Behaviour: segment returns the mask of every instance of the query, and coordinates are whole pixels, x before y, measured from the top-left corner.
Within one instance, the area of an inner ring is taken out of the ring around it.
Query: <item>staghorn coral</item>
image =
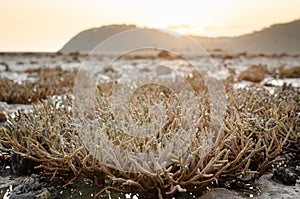
[[[33,82],[29,81],[25,81],[21,83],[16,82],[12,80],[6,78],[0,79],[0,101],[6,102],[10,104],[30,104],[38,101],[39,100],[46,99],[54,95],[59,95],[67,93],[71,91],[73,87],[74,81],[76,77],[77,72],[76,70],[70,71],[65,71],[60,68],[50,68],[44,67],[46,68],[33,69],[29,69],[24,72],[31,73],[37,73],[38,79]]]
[[[224,129],[217,139],[215,144],[205,156],[200,155],[196,149],[204,146],[200,139],[194,139],[190,149],[190,156],[186,159],[177,154],[169,165],[161,164],[160,170],[152,171],[147,164],[143,164],[135,160],[131,160],[140,172],[132,173],[116,169],[100,163],[97,158],[97,150],[92,153],[84,146],[81,131],[71,114],[72,101],[69,97],[58,100],[51,100],[40,102],[33,106],[33,112],[26,114],[19,111],[15,119],[11,119],[5,128],[0,128],[0,150],[8,151],[40,163],[37,167],[43,169],[45,175],[50,175],[52,180],[58,175],[68,175],[73,172],[74,176],[66,185],[72,183],[78,176],[82,175],[91,179],[97,184],[105,186],[96,197],[110,190],[121,192],[145,192],[149,193],[155,191],[159,198],[181,192],[192,192],[202,190],[213,183],[218,184],[237,181],[250,182],[259,177],[280,159],[279,155],[282,150],[299,151],[300,130],[299,123],[299,114],[300,106],[299,99],[300,89],[285,85],[281,87],[277,87],[272,94],[262,87],[253,87],[237,90],[229,90],[228,95],[228,107],[226,117],[224,121]],[[126,137],[120,137],[120,129],[115,128],[110,124],[112,115],[109,111],[109,100],[103,96],[98,99],[96,106],[100,116],[98,128],[103,128],[103,123],[108,126],[107,131],[108,138],[116,145],[132,150],[136,147],[140,150],[146,150],[139,147],[148,145],[154,149],[158,150],[153,141],[159,142],[154,135],[151,140],[131,140]],[[199,129],[195,131],[196,137],[207,131],[207,124],[209,119],[208,108],[200,103],[199,110],[201,121],[198,125]],[[184,120],[175,120],[176,113],[164,130],[167,135],[183,124]],[[124,157],[120,156],[113,157],[116,162],[124,163]],[[164,100],[165,105],[169,105],[169,100]],[[147,102],[144,107],[147,111]],[[123,141],[127,141],[125,145]]]

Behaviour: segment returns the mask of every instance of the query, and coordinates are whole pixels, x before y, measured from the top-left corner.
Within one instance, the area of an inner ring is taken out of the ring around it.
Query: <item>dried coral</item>
[[[38,73],[38,78],[35,82],[29,81],[25,81],[21,83],[16,82],[12,80],[6,78],[0,79],[0,101],[4,101],[11,104],[30,104],[42,99],[46,99],[54,95],[59,95],[67,93],[71,91],[73,87],[74,82],[77,72],[75,71],[65,71],[60,68],[49,68],[45,67],[47,68],[30,69],[25,72],[30,73]]]
[[[228,109],[224,124],[225,128],[218,138],[215,144],[205,156],[199,155],[196,149],[204,147],[200,139],[193,140],[193,145],[189,149],[191,153],[188,158],[181,158],[178,153],[169,165],[162,164],[160,169],[152,171],[147,164],[143,164],[131,158],[132,162],[141,173],[132,173],[110,167],[98,161],[96,149],[92,155],[83,143],[80,130],[72,117],[71,110],[72,104],[70,99],[46,101],[34,105],[34,111],[27,114],[18,112],[15,119],[10,121],[8,125],[0,130],[0,150],[10,151],[16,154],[40,163],[38,167],[44,170],[44,174],[54,177],[58,175],[67,175],[73,172],[74,178],[66,184],[72,183],[81,174],[91,179],[98,184],[104,184],[105,188],[101,190],[97,196],[104,194],[108,189],[120,192],[151,192],[155,191],[160,198],[180,192],[191,192],[200,190],[214,183],[224,183],[230,181],[252,181],[260,176],[273,164],[280,160],[279,155],[282,150],[294,151],[299,149],[300,129],[299,125],[300,95],[299,88],[285,86],[276,88],[273,94],[261,87],[253,87],[240,90],[233,90],[228,93]],[[138,147],[148,144],[155,149],[153,143],[158,141],[154,135],[151,140],[128,140],[131,144],[125,145],[120,138],[120,131],[112,126],[106,130],[109,138],[116,145],[129,148],[133,146]],[[197,137],[206,131],[206,123],[209,118],[205,113],[210,111],[204,106],[199,106],[202,120],[199,124],[199,129],[194,132]],[[111,114],[107,111],[108,101],[102,98],[98,102],[98,108],[103,111],[101,116],[102,120],[109,126]],[[172,119],[165,131],[173,131],[181,124]],[[125,163],[122,156],[113,157],[116,162]],[[141,150],[145,150],[142,146]]]

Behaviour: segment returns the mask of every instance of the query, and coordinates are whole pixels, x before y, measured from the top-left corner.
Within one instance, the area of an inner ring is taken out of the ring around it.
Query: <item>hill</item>
[[[201,37],[195,36],[190,36],[202,44],[209,49],[221,49],[229,53],[247,52],[254,53],[300,53],[300,19],[295,21],[283,24],[276,24],[262,30],[236,37],[210,38]]]
[[[296,20],[288,23],[280,24],[276,24],[262,30],[236,37],[229,37],[211,38],[191,35],[189,36],[204,46],[208,50],[220,49],[226,53],[237,53],[241,52],[256,53],[300,53],[300,20]],[[97,28],[90,29],[79,33],[66,44],[63,47],[60,51],[64,52],[77,51],[90,51],[100,43],[111,36],[120,32],[133,29],[138,27],[131,25],[110,25]],[[168,45],[172,45],[174,50],[192,50],[193,47],[188,45],[185,39],[155,29],[143,28],[141,30],[143,37],[149,38],[149,40]],[[129,38],[125,38],[121,41],[123,46],[129,47],[128,46],[132,45],[133,41],[140,41],[141,34],[133,35]],[[107,51],[118,51],[120,48],[120,44],[112,44]],[[176,40],[173,40],[175,36]]]

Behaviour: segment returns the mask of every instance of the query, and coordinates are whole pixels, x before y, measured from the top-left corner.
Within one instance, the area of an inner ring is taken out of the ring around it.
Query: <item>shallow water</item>
[[[84,199],[93,198],[101,189],[101,187],[94,186],[92,182],[90,180],[81,178],[77,180],[74,184],[69,186],[66,188],[61,187],[56,189],[57,194],[53,194],[58,198],[65,199],[73,198],[74,199],[86,198]],[[20,176],[15,179],[11,176],[7,176],[3,177],[0,173],[0,198],[7,199],[9,198],[9,194],[12,190],[18,184],[17,181],[20,180]],[[138,194],[127,194],[119,193],[111,191],[110,193],[102,196],[101,198],[106,199],[127,199],[131,198],[134,199],[145,198],[145,196],[141,196]],[[192,198],[190,199],[197,197],[193,194],[182,194],[182,196],[173,197],[169,197],[169,198],[180,199],[187,199]]]

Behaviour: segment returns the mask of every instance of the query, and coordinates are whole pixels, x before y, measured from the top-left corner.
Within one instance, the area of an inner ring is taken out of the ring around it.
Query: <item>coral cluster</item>
[[[37,75],[37,80],[33,81],[16,82],[12,80],[5,78],[0,79],[0,101],[4,101],[10,104],[30,104],[38,101],[39,100],[48,98],[54,95],[59,95],[67,93],[71,91],[73,87],[75,76],[76,78],[76,70],[70,71],[63,70],[62,68],[50,68],[44,67],[46,68],[33,69],[29,69],[24,72],[29,73]]]
[[[248,68],[244,71],[242,71],[238,77],[239,82],[240,81],[243,80],[258,83],[264,80],[267,74],[272,77],[276,79],[279,78],[299,78],[300,76],[300,66],[288,67],[281,66],[277,68],[267,69],[269,68],[265,65],[252,65],[252,66]]]
[[[172,159],[169,164],[161,163],[159,169],[151,170],[149,162],[141,162],[137,159],[131,158],[126,159],[122,155],[118,154],[105,160],[99,161],[99,147],[91,152],[84,144],[85,140],[94,141],[101,138],[95,133],[83,138],[84,131],[94,132],[81,127],[72,115],[72,101],[70,97],[47,100],[33,105],[33,111],[29,113],[18,112],[15,118],[10,120],[5,128],[0,128],[0,150],[9,151],[22,157],[28,158],[40,164],[36,168],[42,169],[45,175],[50,175],[53,180],[55,176],[75,174],[73,178],[66,185],[70,184],[79,176],[84,176],[91,179],[97,184],[105,186],[97,196],[104,194],[108,189],[120,192],[155,192],[159,198],[181,192],[193,192],[200,191],[213,184],[219,184],[238,181],[251,182],[259,177],[278,161],[283,159],[279,156],[282,150],[295,151],[299,150],[300,136],[300,89],[285,85],[276,88],[271,92],[262,87],[249,87],[242,89],[227,89],[227,111],[223,123],[223,129],[213,143],[205,143],[210,146],[204,156],[202,153],[206,146],[203,140],[207,134],[210,121],[209,108],[203,103],[198,106],[198,113],[197,128],[193,129],[194,138],[188,148],[187,158],[182,154],[170,149]],[[176,132],[185,125],[185,121],[180,119],[173,105],[168,100],[162,101],[162,105],[169,106],[172,111],[168,113],[167,124],[160,132],[155,133],[149,138],[140,140],[132,138],[113,125],[114,114],[110,112],[110,99],[103,96],[97,99],[96,109],[101,117],[96,118],[96,127],[100,128],[108,141],[112,142],[115,146],[124,150],[148,152],[147,146],[156,152],[164,142],[163,137],[172,139],[172,131]],[[135,168],[137,172],[130,172],[110,166],[113,160],[114,165],[131,163]],[[145,106],[139,107],[147,112],[147,104],[152,102],[146,100]],[[131,107],[133,115],[141,117],[135,109]],[[145,118],[141,121],[147,122]]]

